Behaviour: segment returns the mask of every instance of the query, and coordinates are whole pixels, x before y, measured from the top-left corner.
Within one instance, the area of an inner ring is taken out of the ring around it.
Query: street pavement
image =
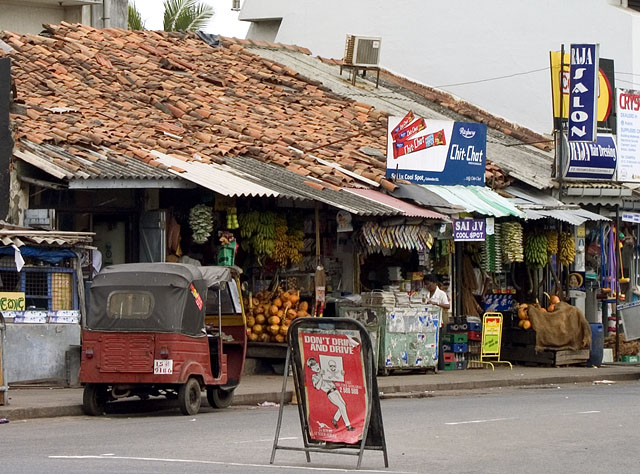
[[[608,364],[598,367],[569,366],[559,367],[543,367],[515,366],[511,369],[502,366],[491,369],[473,369],[421,374],[410,373],[377,377],[381,398],[412,398],[450,395],[460,391],[506,387],[531,386],[540,386],[557,384],[600,383],[640,380],[640,365],[620,364]],[[9,387],[9,405],[0,407],[0,419],[14,420],[82,415],[82,388],[13,388]],[[235,393],[233,405],[258,405],[267,402],[276,403],[280,401],[283,378],[277,375],[249,375],[243,377]],[[165,408],[176,405],[174,401],[158,399],[147,405],[151,408]],[[111,405],[116,406],[115,410],[138,410],[139,403],[116,402]],[[285,402],[290,402],[293,394],[293,381],[289,376],[285,396]],[[209,405],[203,398],[203,408]]]

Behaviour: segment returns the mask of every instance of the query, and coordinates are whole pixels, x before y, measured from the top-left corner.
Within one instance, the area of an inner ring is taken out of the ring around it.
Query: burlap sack
[[[591,328],[583,313],[577,308],[566,303],[562,302],[555,305],[556,309],[552,312],[546,312],[532,306],[528,309],[529,319],[536,334],[536,353],[546,349],[563,350],[578,350],[590,348],[591,344]]]

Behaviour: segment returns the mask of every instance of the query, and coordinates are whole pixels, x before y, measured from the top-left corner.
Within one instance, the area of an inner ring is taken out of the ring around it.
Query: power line
[[[489,78],[473,81],[457,83],[441,85],[433,86],[430,87],[439,88],[452,87],[462,85],[481,83],[504,79],[519,76],[530,74],[542,71],[546,71],[550,69],[550,67],[543,68],[527,71],[515,73],[508,75]]]

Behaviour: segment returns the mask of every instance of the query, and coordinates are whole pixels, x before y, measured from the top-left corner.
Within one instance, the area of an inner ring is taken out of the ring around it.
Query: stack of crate
[[[459,324],[451,323],[447,325],[447,334],[443,334],[443,345],[442,345],[444,365],[444,370],[463,370],[467,368],[468,338],[467,332],[461,329]]]
[[[481,348],[482,328],[481,323],[475,322],[467,322],[468,355],[468,368],[481,368],[484,366],[480,362]]]

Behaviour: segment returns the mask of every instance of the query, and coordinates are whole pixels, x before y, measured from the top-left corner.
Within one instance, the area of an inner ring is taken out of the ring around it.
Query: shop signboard
[[[0,311],[25,311],[25,292],[0,292]]]
[[[597,100],[598,94],[599,44],[572,44],[570,48],[569,107],[569,120],[567,133],[569,142],[595,142],[597,135]]]
[[[359,468],[364,449],[383,451],[385,467],[388,463],[374,361],[375,356],[368,331],[361,322],[347,318],[298,318],[291,324],[288,334],[288,348],[283,379],[280,409],[271,459],[272,464],[277,449],[301,450],[306,452],[309,463],[309,452],[320,452],[340,454],[357,454]],[[304,448],[278,445],[289,366],[293,369],[294,383],[303,435]],[[357,453],[347,451],[356,448]]]
[[[640,224],[640,213],[634,212],[623,211],[621,214],[621,220],[624,222],[628,222],[638,224]]]
[[[453,229],[454,241],[484,241],[486,238],[486,232],[487,228],[485,219],[453,219]]]
[[[617,134],[618,156],[617,180],[623,182],[640,182],[640,91],[625,89],[617,89]]]
[[[484,186],[486,155],[486,140],[487,128],[485,124],[476,123],[430,120],[415,116],[411,110],[405,117],[389,117],[387,139],[387,166],[386,177],[396,179],[402,179],[418,184],[459,185],[473,185]]]
[[[616,108],[615,91],[614,63],[613,59],[599,58],[598,85],[597,113],[598,131],[616,134],[615,112]],[[551,81],[553,105],[554,129],[560,129],[562,121],[566,122],[569,115],[569,95],[570,53],[565,53],[563,62],[560,51],[550,51]],[[562,108],[562,118],[559,116]],[[560,100],[562,95],[562,107]]]
[[[595,143],[578,142],[567,142],[567,138],[563,136],[564,156],[568,158],[565,160],[564,175],[566,179],[591,180],[605,180],[609,181],[613,179],[616,170],[617,160],[617,150],[615,138],[610,134],[599,134]]]

